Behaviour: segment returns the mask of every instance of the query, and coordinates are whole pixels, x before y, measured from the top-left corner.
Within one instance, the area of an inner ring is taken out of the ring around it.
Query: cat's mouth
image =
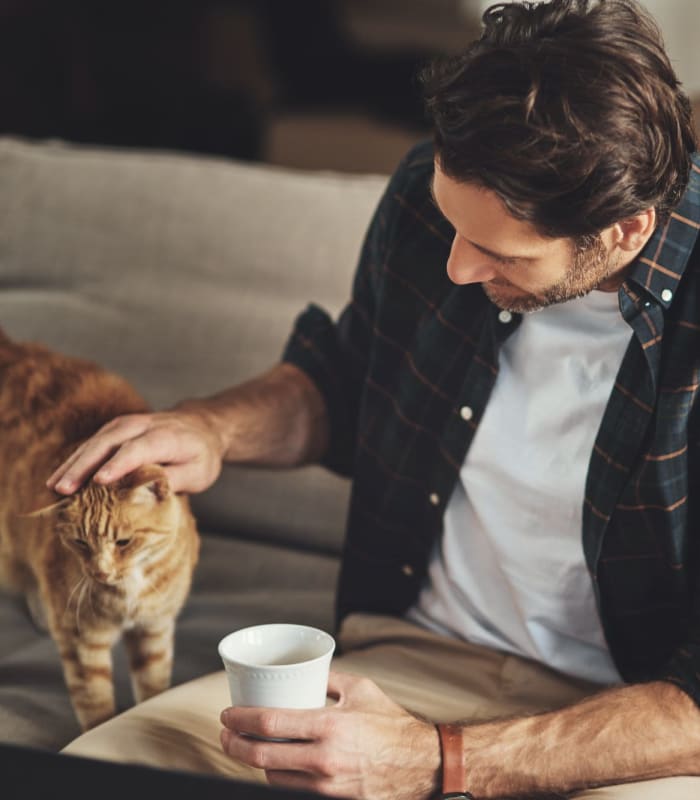
[[[117,585],[121,582],[122,578],[120,575],[114,575],[102,573],[89,572],[89,577],[95,581],[103,585],[109,586],[113,586]]]

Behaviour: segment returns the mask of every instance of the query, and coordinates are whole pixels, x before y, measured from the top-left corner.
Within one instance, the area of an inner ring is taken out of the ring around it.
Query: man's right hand
[[[224,442],[208,415],[194,410],[177,410],[145,414],[133,414],[117,417],[105,425],[79,447],[48,479],[47,487],[62,494],[71,494],[91,477],[97,484],[108,484],[145,464],[159,464],[163,466],[173,491],[194,493],[208,488],[220,474],[225,448]]]
[[[329,420],[323,397],[313,381],[299,368],[282,362],[260,376],[209,397],[185,400],[168,411],[120,416],[105,425],[81,445],[49,478],[46,486],[62,494],[72,494],[91,477],[97,484],[108,484],[145,464],[159,464],[164,468],[173,491],[195,493],[208,488],[219,476],[223,461],[273,468],[285,468],[318,462],[329,442]]]

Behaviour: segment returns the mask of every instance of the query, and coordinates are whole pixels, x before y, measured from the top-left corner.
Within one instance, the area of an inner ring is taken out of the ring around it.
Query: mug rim
[[[291,669],[297,669],[302,665],[307,665],[327,659],[333,655],[336,647],[336,642],[334,637],[326,631],[315,627],[302,624],[290,623],[263,623],[263,624],[247,626],[228,633],[218,643],[217,650],[227,670],[229,665],[243,667],[276,671],[283,671]],[[254,630],[268,629],[270,628],[290,628],[307,631],[319,635],[319,639],[325,640],[328,647],[322,654],[309,659],[282,664],[267,664],[247,661],[224,654],[223,649],[227,641],[233,637],[244,635],[249,631]]]

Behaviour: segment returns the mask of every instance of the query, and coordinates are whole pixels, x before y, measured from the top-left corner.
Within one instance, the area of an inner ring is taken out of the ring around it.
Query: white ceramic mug
[[[333,637],[321,630],[303,625],[279,623],[253,626],[230,633],[219,642],[218,651],[227,673],[232,705],[306,709],[319,708],[325,706],[330,662],[336,645]]]

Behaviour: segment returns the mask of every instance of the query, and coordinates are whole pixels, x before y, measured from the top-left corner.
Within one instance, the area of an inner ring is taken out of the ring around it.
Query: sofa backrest
[[[209,394],[257,374],[276,363],[295,317],[311,299],[337,314],[347,298],[363,234],[386,181],[385,177],[302,172],[179,154],[115,150],[0,138],[0,325],[17,340],[39,340],[60,351],[93,359],[130,379],[156,409],[166,407],[183,398]],[[220,532],[285,541],[298,546],[337,552],[342,538],[348,483],[316,467],[278,473],[228,467],[215,487],[195,499],[195,509],[203,527]]]

